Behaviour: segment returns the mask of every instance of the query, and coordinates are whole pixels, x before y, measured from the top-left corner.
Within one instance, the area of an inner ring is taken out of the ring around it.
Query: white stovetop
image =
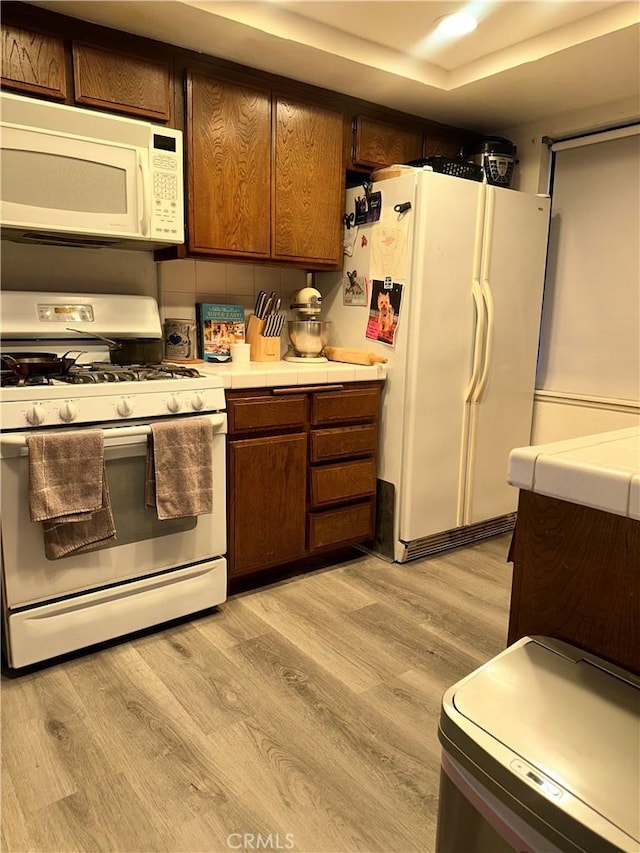
[[[640,520],[640,426],[625,429],[592,435],[541,445],[517,448],[510,453],[508,477],[509,483],[519,488]]]
[[[251,362],[246,365],[239,365],[232,362],[216,364],[206,363],[194,365],[203,376],[214,376],[221,382],[223,387],[230,389],[295,385],[327,384],[337,382],[352,382],[386,379],[386,366],[381,364],[369,366],[332,362],[317,363],[310,365],[284,361],[276,362]]]

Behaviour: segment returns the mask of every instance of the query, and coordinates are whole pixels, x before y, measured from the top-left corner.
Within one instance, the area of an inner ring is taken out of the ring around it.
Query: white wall
[[[604,104],[594,108],[553,116],[524,125],[497,130],[496,134],[510,139],[517,145],[519,161],[514,184],[516,189],[529,192],[548,192],[550,153],[542,137],[564,137],[603,129],[612,126],[640,120],[640,104],[633,98]],[[640,424],[640,406],[622,406],[606,399],[606,389],[602,389],[602,399],[581,399],[575,396],[551,397],[543,392],[536,392],[532,437],[532,443],[536,444]],[[621,305],[619,310],[624,311],[626,306]]]

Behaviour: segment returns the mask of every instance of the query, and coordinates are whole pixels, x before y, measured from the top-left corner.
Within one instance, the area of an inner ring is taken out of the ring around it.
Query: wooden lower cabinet
[[[305,555],[305,512],[307,437],[305,433],[284,435],[234,441],[229,442],[228,483],[232,498],[229,514],[230,529],[229,552],[234,574],[239,575],[297,559]]]
[[[510,555],[514,568],[508,638],[509,645],[524,636],[541,635],[563,640],[640,675],[640,521],[524,490],[520,494],[517,520]]]
[[[294,563],[301,569],[316,555],[371,540],[375,529],[376,466],[381,386],[380,381],[298,389],[255,389],[227,392],[228,434],[228,560],[230,579],[251,575]]]

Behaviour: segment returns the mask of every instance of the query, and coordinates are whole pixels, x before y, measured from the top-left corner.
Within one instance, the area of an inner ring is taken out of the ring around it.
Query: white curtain
[[[554,159],[550,240],[545,288],[537,382],[537,389],[583,397],[638,401],[640,396],[640,126],[552,145]]]

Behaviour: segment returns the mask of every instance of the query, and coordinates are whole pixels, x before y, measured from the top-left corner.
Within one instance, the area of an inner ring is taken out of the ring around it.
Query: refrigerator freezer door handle
[[[472,283],[472,295],[474,300],[476,311],[476,321],[473,354],[473,365],[471,377],[465,395],[465,403],[470,402],[474,394],[482,368],[482,357],[481,348],[485,333],[485,313],[482,298],[482,293],[479,280],[474,279]]]
[[[482,374],[472,398],[472,402],[479,402],[481,399],[487,384],[490,370],[493,347],[493,337],[495,321],[494,318],[494,309],[491,291],[488,280],[483,280],[481,292],[483,300],[486,307],[487,324],[486,341]]]

